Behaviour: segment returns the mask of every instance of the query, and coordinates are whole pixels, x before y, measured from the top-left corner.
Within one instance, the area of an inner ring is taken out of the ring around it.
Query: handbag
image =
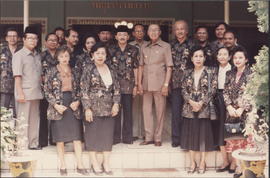
[[[242,132],[244,128],[244,124],[243,122],[240,122],[236,123],[225,123],[225,129],[227,133],[233,134],[242,133]]]
[[[211,120],[217,120],[218,116],[217,118],[217,110],[215,105],[213,101],[214,99],[215,101],[215,97],[213,97],[213,98],[209,103],[210,121]],[[206,72],[208,73],[208,94],[212,93],[211,92],[211,85],[210,80],[211,82],[210,77],[210,71]]]

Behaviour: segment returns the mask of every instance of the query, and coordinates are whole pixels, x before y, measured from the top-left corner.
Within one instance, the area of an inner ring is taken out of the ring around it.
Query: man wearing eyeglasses
[[[0,87],[1,99],[1,107],[5,107],[8,108],[12,107],[14,109],[13,111],[15,116],[15,110],[14,89],[14,80],[12,70],[12,58],[15,53],[16,52],[22,48],[18,44],[18,33],[16,29],[14,28],[8,28],[6,31],[5,35],[5,39],[7,43],[0,46],[0,77],[1,83]]]
[[[23,38],[23,48],[14,54],[12,61],[12,67],[13,75],[15,79],[15,95],[17,116],[18,120],[16,122],[16,130],[20,133],[18,136],[18,140],[20,144],[21,149],[32,149],[36,150],[41,148],[39,144],[39,121],[40,123],[39,107],[40,101],[43,97],[41,89],[41,76],[42,72],[41,63],[41,57],[35,49],[37,45],[38,41],[38,34],[37,29],[33,26],[28,26],[25,30]],[[21,126],[26,125],[26,128]]]
[[[44,81],[44,77],[49,69],[53,66],[57,65],[57,61],[54,57],[56,50],[59,45],[59,40],[58,36],[54,33],[50,33],[46,35],[45,40],[45,44],[46,50],[41,53],[42,76],[42,82]],[[48,123],[47,117],[47,113],[48,103],[46,99],[45,98],[40,101],[40,120],[39,139],[39,145],[42,147],[44,147],[48,145],[48,125],[51,123]],[[53,144],[51,138],[50,137],[50,142],[51,146]]]
[[[142,138],[144,135],[143,123],[142,104],[142,96],[140,95],[138,95],[134,97],[133,102],[133,137],[134,135],[133,140],[137,140],[138,138]],[[135,46],[139,49],[139,53],[140,51],[142,46],[145,45],[146,45],[147,41],[144,40],[145,33],[144,26],[141,24],[137,24],[135,25],[134,25],[132,34],[134,38],[134,41],[132,41],[128,44]]]

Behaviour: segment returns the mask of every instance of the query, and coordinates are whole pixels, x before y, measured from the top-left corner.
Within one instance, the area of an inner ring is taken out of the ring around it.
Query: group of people
[[[196,172],[203,174],[207,170],[205,161],[207,152],[220,149],[223,159],[223,163],[217,172],[225,172],[236,173],[233,177],[240,177],[241,171],[236,161],[231,155],[232,151],[240,148],[244,148],[247,143],[241,132],[228,129],[236,124],[242,125],[245,121],[246,115],[251,107],[242,96],[251,73],[248,63],[249,59],[245,48],[238,44],[236,33],[230,29],[226,23],[218,23],[215,27],[216,40],[210,43],[208,39],[208,29],[204,26],[199,26],[195,29],[194,38],[188,38],[189,30],[187,22],[183,20],[177,20],[173,25],[174,40],[168,43],[160,38],[161,30],[158,24],[149,24],[147,32],[150,41],[145,41],[144,37],[146,32],[142,24],[136,24],[131,30],[125,25],[116,26],[114,37],[111,26],[105,25],[101,26],[97,36],[89,33],[83,37],[83,47],[80,51],[76,47],[79,40],[79,33],[73,28],[65,30],[60,27],[45,36],[45,50],[40,53],[36,49],[38,38],[38,32],[34,27],[28,26],[24,32],[22,48],[18,44],[18,32],[13,28],[7,29],[5,38],[7,43],[1,47],[1,105],[8,108],[12,106],[16,112],[16,117],[28,126],[17,138],[27,137],[25,149],[39,149],[43,146],[48,146],[48,137],[51,145],[55,143],[60,161],[60,175],[67,175],[66,165],[64,157],[64,144],[73,141],[77,164],[77,172],[84,175],[89,174],[82,162],[82,142],[89,153],[91,162],[91,168],[96,175],[104,173],[112,176],[109,160],[112,145],[120,143],[131,144],[139,135],[140,127],[144,127],[144,139],[139,145],[149,145],[162,146],[162,131],[165,118],[167,98],[169,98],[172,110],[171,129],[172,147],[180,147],[190,152],[190,174]],[[142,118],[134,118],[133,103],[139,102],[138,107],[142,107]],[[195,162],[195,154],[200,154],[200,163]],[[138,120],[143,118],[143,124],[136,124],[138,128],[134,128],[133,123],[142,123]],[[153,103],[155,107],[156,122],[154,125]],[[129,41],[133,35],[135,41]]]

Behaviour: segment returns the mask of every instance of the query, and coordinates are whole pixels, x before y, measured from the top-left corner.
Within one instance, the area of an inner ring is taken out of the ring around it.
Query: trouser
[[[166,104],[166,97],[161,94],[161,92],[152,92],[144,91],[143,98],[143,114],[145,133],[145,141],[153,141],[153,140],[157,142],[161,141],[162,138],[163,124],[165,118]],[[157,121],[156,123],[156,127],[154,130],[154,118],[152,109],[153,101],[154,100]]]
[[[13,110],[13,117],[16,118],[16,115],[15,102],[14,94],[12,93],[1,93],[1,107],[5,107],[9,109],[10,108],[14,109]]]
[[[143,138],[144,134],[144,130],[143,127],[144,129],[143,120],[142,105],[143,101],[142,103],[143,97],[141,95],[137,95],[133,100],[133,109],[132,107],[133,113],[132,112],[133,122],[133,136],[140,137],[138,138]]]
[[[172,143],[180,144],[180,136],[181,130],[180,132],[181,127],[181,123],[182,117],[181,118],[183,103],[183,99],[181,93],[181,89],[179,88],[175,88],[177,89],[172,89],[171,96],[172,113],[171,128],[171,135]]]
[[[39,142],[39,131],[40,113],[39,108],[40,100],[27,100],[26,102],[22,103],[16,102],[17,113],[16,130],[19,134],[17,137],[17,141],[22,149],[32,148],[36,148],[38,146]]]
[[[16,118],[16,112],[15,103],[14,94],[12,93],[1,93],[1,107],[4,107],[9,109],[12,108],[13,110],[13,118]],[[13,119],[9,122],[11,123],[11,127],[14,128],[15,126],[15,119]]]
[[[121,123],[122,119],[121,118],[121,112],[119,112],[115,119],[114,136],[114,142],[118,142],[121,141],[121,137],[123,142],[129,142],[133,141],[133,134],[132,125],[133,127],[132,118],[132,104],[133,98],[132,94],[121,94],[121,103],[123,111],[123,125]],[[120,126],[122,125],[122,127]]]
[[[39,135],[39,145],[43,147],[48,145],[48,129],[49,123],[47,119],[47,115],[48,103],[46,99],[45,98],[41,100],[40,101],[40,108],[39,106],[40,112],[40,118]]]

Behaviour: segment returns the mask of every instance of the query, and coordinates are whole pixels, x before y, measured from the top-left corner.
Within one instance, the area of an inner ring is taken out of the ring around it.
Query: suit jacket
[[[60,120],[62,119],[62,115],[54,108],[54,105],[57,104],[63,105],[63,100],[62,83],[60,73],[57,68],[56,66],[53,67],[49,69],[48,69],[45,76],[44,89],[45,96],[49,104],[49,106],[47,112],[47,118],[50,120]],[[78,78],[75,73],[73,69],[72,71],[71,79],[72,81],[72,97],[73,101],[77,101],[80,99],[79,94],[79,85]],[[77,109],[74,113],[75,117],[80,120],[80,109]]]
[[[236,109],[241,108],[239,107],[244,108],[244,111],[240,118],[236,119],[231,118],[227,112],[227,117],[225,121],[227,123],[231,123],[235,122],[244,121],[245,120],[247,116],[247,112],[251,111],[251,106],[247,100],[243,97],[243,95],[245,91],[245,87],[252,73],[251,69],[247,66],[246,66],[237,84],[235,80],[236,80],[237,68],[234,68],[226,73],[226,78],[224,92],[223,90],[224,101],[226,106],[231,105]]]
[[[198,118],[210,118],[209,102],[212,100],[216,93],[217,89],[217,69],[212,67],[205,67],[205,68],[202,73],[199,80],[197,90],[195,89],[194,82],[194,69],[189,69],[185,71],[182,83],[182,95],[184,99],[184,102],[182,116],[188,118],[195,118],[193,113],[192,108],[188,101],[190,99],[194,101],[203,101],[203,105],[201,109],[198,113]],[[209,90],[209,79],[210,81],[210,93]]]
[[[110,116],[111,114],[111,110],[114,103],[119,104],[120,102],[120,86],[117,77],[116,73],[112,70],[110,69],[111,74],[112,78],[112,83],[110,86],[106,87],[99,73],[95,64],[88,64],[85,68],[82,75],[80,84],[81,88],[81,99],[83,106],[84,110],[89,109],[91,109],[93,113],[93,116]]]

